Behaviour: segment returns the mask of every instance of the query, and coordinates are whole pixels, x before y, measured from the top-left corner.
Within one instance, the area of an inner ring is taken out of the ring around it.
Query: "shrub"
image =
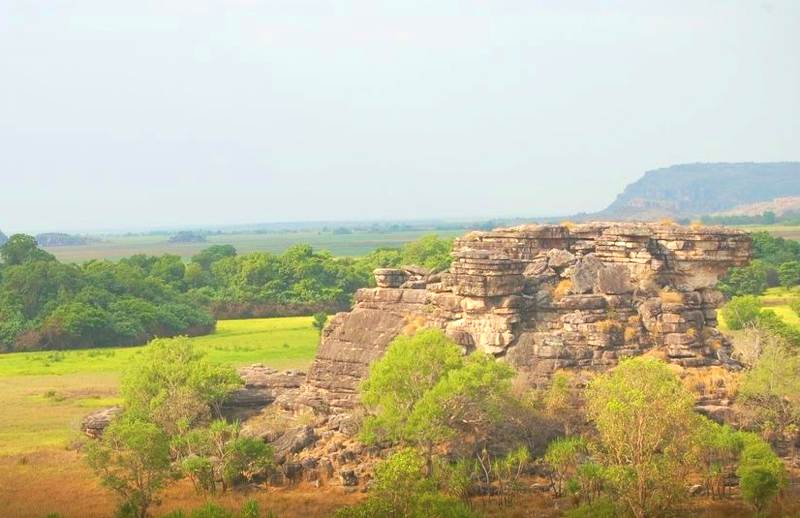
[[[544,458],[545,462],[551,467],[551,484],[556,497],[560,497],[564,495],[565,483],[576,474],[577,469],[582,457],[586,452],[586,443],[581,437],[564,437],[552,441],[548,446]]]
[[[564,518],[617,518],[619,515],[613,501],[609,497],[601,498],[589,503],[586,503],[575,508],[568,510],[564,513]]]
[[[693,435],[697,425],[693,395],[687,391],[666,363],[650,357],[639,357],[621,361],[617,368],[592,380],[587,390],[587,414],[594,422],[598,432],[597,460],[606,467],[606,481],[621,506],[635,516],[655,515],[676,505],[684,491],[682,479],[688,468],[688,455],[691,444],[685,437]]]
[[[121,512],[136,518],[145,518],[158,493],[164,488],[171,474],[169,444],[168,438],[155,424],[129,419],[117,419],[105,431],[101,440],[90,444],[87,451],[87,462],[100,477],[103,484],[122,498]]]
[[[553,297],[555,300],[559,300],[563,298],[570,293],[572,288],[572,284],[571,280],[567,279],[562,279],[555,288],[553,292]]]
[[[740,330],[749,324],[756,323],[761,313],[762,306],[758,297],[751,295],[736,296],[728,302],[721,310],[721,314],[727,327],[732,330]]]
[[[768,444],[754,434],[747,434],[737,474],[740,479],[740,486],[743,499],[751,505],[760,513],[767,509],[772,500],[786,484],[786,474],[784,465]]]

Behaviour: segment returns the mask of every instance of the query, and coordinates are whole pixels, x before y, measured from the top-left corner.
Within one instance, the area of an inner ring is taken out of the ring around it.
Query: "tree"
[[[315,329],[321,334],[324,329],[327,322],[328,318],[327,314],[323,312],[318,312],[313,315],[313,320],[312,324]]]
[[[476,515],[462,501],[440,494],[435,480],[424,476],[425,470],[425,460],[416,449],[406,448],[398,451],[386,460],[378,464],[375,469],[375,477],[371,487],[369,498],[360,505],[339,510],[335,515],[336,518],[373,518],[377,517],[398,518],[469,518]]]
[[[519,481],[530,458],[530,454],[527,448],[523,446],[519,446],[505,455],[492,457],[485,448],[477,458],[487,485],[494,484],[503,505],[510,505],[514,496],[520,489]]]
[[[706,418],[701,418],[699,432],[697,436],[697,456],[703,469],[704,479],[703,483],[707,493],[713,498],[724,498],[726,491],[726,481],[735,471],[741,452],[744,447],[744,439],[743,434],[726,425],[719,424]]]
[[[452,262],[451,252],[453,243],[452,239],[441,239],[434,235],[428,235],[407,244],[403,247],[401,252],[402,258],[402,263],[406,265],[415,265],[425,267],[435,271],[447,270]]]
[[[121,391],[126,403],[126,411],[130,414],[157,424],[168,434],[175,435],[207,421],[212,413],[220,414],[220,407],[232,391],[241,386],[242,381],[232,368],[210,364],[185,336],[172,339],[157,339],[152,341],[128,369],[123,377]]]
[[[697,425],[697,419],[693,409],[694,399],[664,362],[648,357],[639,357],[622,361],[614,371],[599,376],[592,381],[587,390],[587,412],[598,430],[598,457],[607,469],[607,481],[618,501],[623,504],[634,517],[644,517],[669,508],[676,503],[683,491],[681,483],[686,466],[688,450]]]
[[[155,502],[158,494],[165,486],[171,475],[171,462],[168,436],[154,424],[134,419],[122,419],[113,421],[105,431],[101,440],[90,443],[87,448],[87,462],[100,477],[103,484],[122,497],[122,504],[132,511],[135,518],[146,518],[151,505]]]
[[[257,477],[265,474],[273,467],[273,452],[271,447],[262,440],[257,438],[242,436],[239,423],[228,423],[223,420],[216,420],[207,427],[193,430],[177,439],[179,454],[183,458],[181,465],[185,473],[192,480],[198,492],[215,492],[219,483],[223,492],[233,485],[242,480],[250,482]]]
[[[787,345],[780,341],[774,341],[766,344],[761,354],[752,369],[746,372],[741,381],[737,401],[748,424],[768,434],[772,434],[777,439],[787,439],[792,446],[797,440],[800,423],[800,355],[789,350]]]
[[[781,264],[778,268],[778,275],[781,285],[787,288],[800,285],[800,261],[791,261]]]
[[[765,511],[771,501],[786,484],[786,472],[782,461],[773,451],[768,444],[754,434],[745,434],[745,443],[737,473],[739,477],[741,490],[743,499],[754,507],[759,514]]]
[[[415,405],[403,431],[404,440],[423,446],[429,463],[435,446],[446,441],[455,441],[455,450],[463,450],[464,445],[484,445],[491,440],[497,423],[503,419],[507,400],[511,398],[511,382],[514,372],[508,365],[487,354],[476,352],[464,358],[462,366],[446,373]]]
[[[543,460],[550,466],[551,470],[550,480],[553,491],[556,497],[564,496],[565,483],[577,474],[578,468],[587,452],[587,444],[581,437],[567,437],[559,438],[549,443]]]
[[[212,264],[222,259],[229,257],[235,257],[237,253],[236,249],[231,245],[213,245],[203,250],[191,258],[192,263],[199,265],[204,271],[210,271]]]
[[[491,438],[491,432],[501,419],[506,401],[511,398],[510,389],[513,372],[508,365],[482,353],[474,353],[466,358],[462,356],[460,348],[440,331],[427,329],[420,331],[412,337],[398,337],[390,345],[384,357],[372,365],[368,378],[362,384],[362,401],[370,413],[364,420],[361,434],[366,443],[385,441],[420,446],[425,454],[428,475],[433,476],[433,455],[435,446],[450,441],[455,450],[471,444],[474,449]]]
[[[551,384],[541,395],[541,404],[544,415],[560,424],[562,434],[571,435],[580,425],[584,419],[579,410],[580,406],[579,396],[574,388],[574,375],[563,372],[556,372],[551,380]]]
[[[40,261],[54,261],[55,257],[39,248],[35,238],[29,235],[21,234],[14,234],[0,247],[0,256],[6,265],[19,265],[27,262]]]
[[[768,286],[768,276],[769,268],[763,261],[757,260],[753,260],[750,265],[743,267],[732,268],[724,278],[720,280],[718,287],[722,292],[729,296],[746,295],[757,295],[763,293]]]
[[[721,314],[724,322],[730,330],[739,330],[750,324],[755,323],[758,319],[761,312],[762,305],[758,297],[751,295],[746,295],[742,296],[737,296],[730,300],[721,310]]]
[[[369,444],[380,440],[401,441],[406,434],[406,427],[415,406],[427,391],[433,388],[446,373],[463,365],[461,349],[438,330],[427,329],[417,332],[413,337],[399,336],[392,341],[383,357],[372,364],[369,375],[361,386],[362,403],[373,413],[365,419],[362,437]]]

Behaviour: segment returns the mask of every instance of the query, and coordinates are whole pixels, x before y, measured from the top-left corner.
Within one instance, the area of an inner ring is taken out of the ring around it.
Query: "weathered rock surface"
[[[751,253],[751,238],[743,232],[721,227],[686,227],[668,224],[591,223],[579,225],[531,225],[469,234],[455,241],[451,270],[432,276],[403,269],[376,270],[377,288],[358,290],[353,311],[336,315],[325,330],[319,352],[309,372],[307,383],[293,395],[296,401],[334,413],[356,405],[358,384],[367,374],[370,363],[379,358],[396,335],[423,327],[441,328],[467,351],[478,349],[508,360],[533,384],[544,383],[555,370],[564,368],[601,370],[616,364],[620,358],[660,349],[668,360],[687,368],[727,364],[729,344],[716,329],[716,309],[723,299],[713,286],[730,267],[747,264]]]
[[[112,419],[123,410],[119,407],[110,407],[93,412],[86,416],[81,423],[81,430],[88,436],[95,439],[101,437],[105,429],[110,423]]]

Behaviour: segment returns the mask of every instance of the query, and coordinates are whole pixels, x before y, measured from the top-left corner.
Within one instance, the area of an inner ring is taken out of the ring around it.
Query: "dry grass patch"
[[[560,300],[570,293],[573,285],[571,279],[562,279],[558,284],[553,291],[553,296],[554,300]]]
[[[663,289],[659,293],[659,297],[663,303],[667,303],[678,304],[683,303],[683,297],[682,293],[676,291]]]

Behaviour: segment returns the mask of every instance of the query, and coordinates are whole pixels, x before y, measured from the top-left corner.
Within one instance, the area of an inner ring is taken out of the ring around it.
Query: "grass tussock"
[[[553,291],[552,297],[556,300],[560,300],[570,293],[573,286],[571,280],[567,279],[562,279],[558,284]]]
[[[663,303],[679,304],[683,302],[683,295],[679,292],[670,290],[662,289],[659,293],[659,297]]]

